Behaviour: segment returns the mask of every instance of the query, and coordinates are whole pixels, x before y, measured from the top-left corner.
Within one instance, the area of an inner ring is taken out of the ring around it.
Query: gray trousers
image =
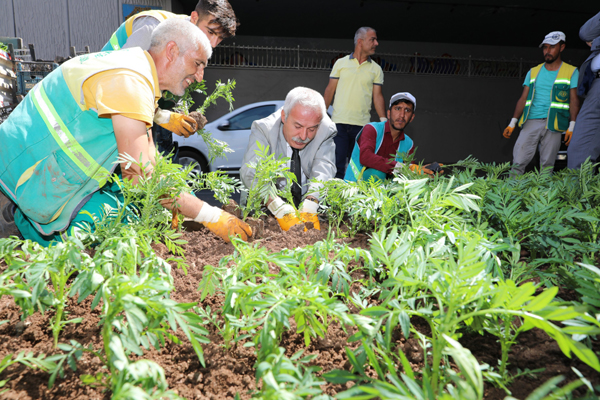
[[[568,159],[568,168],[577,170],[588,157],[593,162],[597,161],[600,154],[600,78],[595,78],[585,100],[577,117],[576,123],[571,142],[568,147],[567,153]]]
[[[511,176],[523,174],[525,169],[534,156],[539,143],[541,169],[545,172],[552,172],[557,154],[560,148],[562,133],[546,129],[546,119],[532,119],[525,122],[513,149],[513,165],[510,172]]]

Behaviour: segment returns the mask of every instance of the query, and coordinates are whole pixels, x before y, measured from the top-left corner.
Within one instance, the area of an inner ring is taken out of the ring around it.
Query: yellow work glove
[[[575,121],[571,121],[569,125],[567,132],[566,130],[564,141],[566,146],[568,146],[571,140],[575,125]]]
[[[511,137],[511,136],[518,120],[516,118],[512,118],[511,121],[505,130],[504,129],[503,136],[508,139]]]
[[[300,220],[305,223],[309,222],[313,223],[313,228],[320,231],[320,223],[318,219],[317,213],[318,209],[318,203],[309,199],[305,199],[300,208]],[[305,232],[307,229],[305,226]]]
[[[233,215],[222,210],[204,203],[198,215],[198,216],[193,220],[202,224],[206,227],[213,233],[227,242],[230,242],[230,236],[239,236],[242,240],[247,241],[252,235],[252,230],[250,226]]]
[[[194,118],[175,112],[158,109],[156,113],[155,112],[154,122],[164,128],[180,136],[188,137],[198,130],[197,124]]]
[[[290,205],[284,202],[280,197],[276,197],[267,207],[273,214],[277,220],[280,226],[284,231],[288,231],[291,227],[303,223],[296,215],[294,208]]]

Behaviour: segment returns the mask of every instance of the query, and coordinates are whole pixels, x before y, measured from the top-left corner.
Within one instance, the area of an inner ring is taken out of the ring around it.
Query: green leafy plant
[[[213,191],[215,199],[216,199],[223,204],[227,204],[229,200],[234,193],[238,193],[243,190],[243,186],[242,182],[223,171],[215,171],[207,173],[202,173],[190,180],[190,183],[194,192],[206,189]]]
[[[39,354],[38,356],[34,356],[33,352],[26,353],[22,351],[15,356],[14,354],[7,354],[0,362],[0,373],[10,366],[19,363],[24,365],[29,368],[36,369],[38,368],[43,371],[47,372],[55,368],[56,364],[43,354]],[[0,380],[0,394],[4,393],[9,389],[1,390],[9,380]]]
[[[89,260],[89,256],[83,253],[83,244],[76,238],[70,236],[67,242],[57,243],[54,248],[53,256],[48,265],[47,272],[50,276],[54,292],[54,300],[55,314],[50,320],[50,325],[52,329],[55,348],[58,344],[59,336],[61,331],[64,326],[70,323],[79,323],[83,321],[81,317],[72,319],[67,321],[63,321],[63,315],[66,311],[68,296],[68,289],[67,284],[73,275],[77,273],[82,263],[82,257]]]
[[[116,209],[106,206],[103,215],[92,215],[94,222],[93,227],[86,223],[79,224],[80,236],[86,245],[94,246],[109,240],[123,236],[127,236],[127,225],[131,226],[137,233],[134,237],[141,242],[146,242],[147,247],[154,241],[164,243],[172,253],[183,255],[181,245],[187,242],[180,239],[181,234],[171,227],[172,213],[161,205],[166,201],[173,201],[183,193],[191,191],[187,183],[187,178],[193,166],[181,170],[178,165],[174,164],[157,154],[152,173],[142,173],[137,182],[114,175],[110,178],[121,190],[123,196],[122,200],[117,199],[118,205]],[[141,161],[136,161],[131,155],[121,154],[117,162],[124,163],[126,169],[134,167],[140,171],[146,171],[150,165]]]
[[[195,81],[186,88],[183,96],[177,96],[167,91],[163,97],[168,100],[177,104],[173,108],[173,110],[180,112],[186,115],[188,115],[192,107],[195,103],[192,97],[192,94],[195,93],[207,95],[206,88],[206,84],[204,80],[199,82]]]
[[[389,241],[383,234],[376,236],[372,241],[375,257],[383,262],[390,272],[390,277],[382,284],[386,289],[382,294],[383,301],[381,305],[364,309],[361,314],[380,320],[385,332],[383,338],[386,348],[390,348],[392,327],[400,325],[405,338],[412,332],[424,339],[424,349],[431,345],[431,364],[426,356],[423,374],[427,376],[434,393],[438,393],[448,380],[452,380],[452,373],[445,367],[445,349],[450,339],[455,340],[460,336],[460,329],[466,327],[479,332],[487,320],[496,316],[506,321],[519,317],[523,322],[520,332],[536,327],[543,330],[556,340],[563,352],[568,356],[573,353],[583,361],[595,369],[600,371],[600,364],[596,355],[587,347],[571,338],[572,333],[591,335],[600,332],[598,321],[586,314],[582,307],[564,305],[553,301],[557,289],[548,289],[536,297],[534,284],[526,284],[518,287],[509,281],[495,281],[489,273],[496,261],[493,257],[481,258],[489,251],[483,241],[472,232],[453,232],[451,245],[444,244],[446,240],[431,241],[424,251],[412,251],[404,246],[396,247],[400,243],[411,243],[410,239],[397,237],[393,228]],[[418,316],[427,321],[431,329],[431,336],[427,337],[411,328],[409,321],[410,316]],[[512,330],[499,335],[505,353],[519,330]],[[559,329],[552,321],[566,321],[576,319],[581,323]],[[506,365],[506,356],[502,362]]]
[[[229,105],[231,112],[233,109],[233,103],[234,99],[232,93],[236,84],[235,80],[228,80],[227,83],[223,83],[219,80],[217,80],[214,91],[206,97],[202,105],[197,107],[196,111],[204,115],[208,107],[215,104],[219,98],[223,98]],[[192,93],[199,93],[207,95],[205,81],[191,83],[186,89],[185,94],[180,98],[170,95],[177,104],[173,109],[184,114],[188,115],[194,104],[192,97]],[[215,158],[226,157],[226,153],[233,152],[226,142],[216,139],[208,132],[201,128],[198,133],[204,140],[208,148],[208,157],[211,163]]]
[[[50,319],[50,324],[54,340],[54,346],[57,346],[61,330],[66,324],[82,322],[83,318],[75,318],[65,322],[64,317],[67,313],[66,309],[69,297],[67,284],[74,275],[78,273],[83,264],[91,264],[91,258],[83,252],[84,248],[80,240],[75,237],[69,237],[63,242],[59,242],[48,248],[43,248],[35,244],[29,247],[29,243],[25,244],[20,241],[11,240],[6,244],[10,243],[10,247],[17,246],[23,243],[22,250],[12,252],[11,256],[6,259],[9,268],[7,272],[0,276],[0,283],[9,277],[14,282],[0,288],[0,292],[13,296],[23,311],[23,317],[30,315],[36,310],[43,312],[49,309],[54,309],[54,314]]]
[[[458,373],[451,369],[449,373],[454,386],[449,385],[443,390],[437,391],[431,386],[427,371],[423,372],[423,379],[419,380],[412,370],[411,365],[401,349],[396,353],[384,350],[380,334],[375,343],[363,340],[362,345],[354,352],[346,347],[346,353],[352,366],[352,371],[334,370],[324,374],[326,380],[333,383],[343,384],[349,381],[358,382],[351,389],[337,394],[336,399],[352,399],[357,398],[370,399],[374,398],[385,399],[455,399],[474,400],[483,398],[483,376],[477,361],[473,355],[458,342],[448,337],[448,344],[444,351],[447,355],[451,356],[459,369]],[[371,367],[376,373],[375,378],[366,372],[365,365]],[[397,365],[402,366],[404,372],[399,375]]]
[[[282,398],[289,399],[303,399],[308,398],[316,400],[321,400],[330,399],[330,397],[325,395],[321,395],[322,391],[320,387],[326,382],[313,375],[322,368],[314,366],[308,366],[306,365],[316,358],[316,355],[302,357],[302,350],[293,355],[291,358],[285,357],[285,349],[280,347],[276,353],[272,353],[267,356],[265,360],[259,363],[256,369],[256,379],[258,384],[262,380],[262,387],[260,392],[256,394],[253,398],[258,399],[266,399]]]
[[[243,209],[243,216],[245,220],[252,213],[256,216],[260,216],[262,206],[271,198],[279,196],[285,198],[289,204],[293,205],[293,201],[291,191],[291,184],[296,182],[296,176],[289,169],[289,157],[283,157],[275,158],[275,154],[269,154],[269,146],[264,146],[257,142],[258,149],[255,150],[256,156],[256,161],[247,166],[255,170],[254,178],[252,186],[248,192],[248,196],[246,205]],[[279,182],[288,182],[281,188],[277,187]]]

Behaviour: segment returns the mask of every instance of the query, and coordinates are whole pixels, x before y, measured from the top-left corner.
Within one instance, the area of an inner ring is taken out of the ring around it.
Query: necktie
[[[299,149],[292,148],[292,153],[290,169],[292,173],[296,176],[297,183],[293,184],[291,190],[292,195],[294,200],[295,206],[298,207],[301,201],[302,197],[302,190],[301,186],[302,182],[301,171],[301,164],[299,152]]]

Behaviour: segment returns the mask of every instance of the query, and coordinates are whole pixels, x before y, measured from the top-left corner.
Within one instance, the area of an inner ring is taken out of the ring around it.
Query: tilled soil
[[[242,341],[225,346],[222,338],[211,324],[207,326],[211,343],[203,345],[206,366],[202,367],[192,348],[181,333],[182,345],[168,343],[163,349],[146,351],[143,358],[153,360],[163,367],[170,387],[187,399],[233,399],[237,393],[243,399],[248,399],[257,387],[254,367],[256,360],[253,347],[244,347]],[[541,331],[535,329],[519,335],[517,344],[512,347],[509,360],[511,371],[541,368],[546,370],[533,377],[517,378],[510,387],[513,396],[521,400],[548,379],[557,375],[565,375],[568,381],[578,378],[571,368],[575,367],[596,385],[600,385],[600,375],[575,358],[570,359],[563,355],[555,341]],[[64,378],[58,378],[53,388],[47,389],[48,374],[27,368],[19,364],[7,368],[0,376],[0,380],[8,380],[5,393],[0,394],[1,399],[109,399],[111,394],[82,384],[79,375],[102,372],[100,360],[85,354],[78,363],[76,372],[66,368]],[[182,237],[189,242],[184,247],[188,266],[187,274],[177,269],[173,270],[176,290],[171,296],[178,302],[200,302],[201,294],[198,290],[205,264],[217,266],[220,259],[233,253],[234,247],[213,235],[202,227],[186,222],[188,230]],[[51,312],[42,315],[38,313],[20,322],[20,310],[11,298],[4,296],[0,300],[0,320],[9,320],[0,327],[0,359],[11,353],[26,352],[54,354],[52,333],[48,325]],[[292,320],[292,329],[285,333],[281,344],[289,357],[300,350],[317,356],[312,364],[322,368],[321,373],[336,369],[350,369],[344,347],[355,348],[359,343],[348,343],[347,339],[355,332],[351,329],[344,330],[337,324],[331,324],[324,339],[313,340],[308,348],[304,346],[303,336],[295,333],[295,326]],[[321,231],[294,228],[287,232],[282,232],[275,220],[271,218],[265,221],[263,237],[253,241],[272,252],[310,245],[327,238],[328,226],[322,223]],[[86,346],[91,343],[97,350],[101,348],[101,341],[98,309],[90,311],[91,301],[90,297],[78,305],[73,299],[68,308],[70,318],[83,317],[85,321],[76,325],[67,325],[61,333],[61,342],[75,340]],[[495,367],[500,356],[500,346],[491,335],[465,334],[460,340],[463,345],[471,350],[481,363],[487,363]],[[404,351],[414,370],[418,371],[423,365],[423,352],[414,336],[407,339],[398,331],[394,336],[395,345]],[[216,295],[207,297],[200,305],[218,311],[223,305],[223,296]],[[364,235],[339,239],[354,247],[368,248],[368,237]],[[506,395],[505,391],[486,384],[485,399],[503,399]],[[323,388],[326,394],[333,395],[352,386],[348,385],[327,384]],[[164,245],[156,245],[154,250],[165,259],[169,255]],[[413,324],[425,332],[428,328],[423,321],[413,320]],[[597,340],[594,344],[597,355],[600,350],[600,345]]]

